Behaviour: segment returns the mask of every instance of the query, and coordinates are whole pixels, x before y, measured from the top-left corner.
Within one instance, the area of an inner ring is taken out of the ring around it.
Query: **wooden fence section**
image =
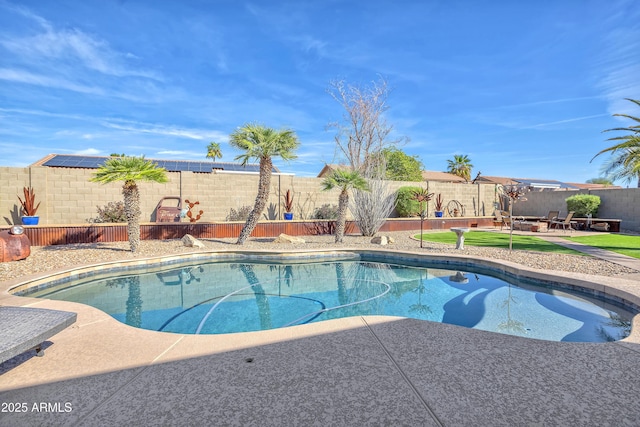
[[[43,246],[124,241],[128,241],[126,224],[87,224],[85,225],[57,225],[25,226],[25,233],[33,246]],[[225,223],[141,223],[141,240],[162,240],[182,238],[186,234],[190,234],[197,238],[236,238],[240,233],[245,222],[229,222]],[[333,234],[335,227],[335,221],[314,220],[316,221],[271,221],[258,223],[251,236],[257,238],[271,238],[283,233],[296,236]],[[484,227],[493,225],[493,219],[489,217],[467,217],[463,218],[429,219],[424,221],[424,230],[447,229],[454,227]],[[420,219],[388,219],[381,228],[380,233],[396,231],[420,231]],[[359,233],[359,227],[352,221],[347,221],[346,233]],[[0,227],[1,231],[11,227],[6,226]]]

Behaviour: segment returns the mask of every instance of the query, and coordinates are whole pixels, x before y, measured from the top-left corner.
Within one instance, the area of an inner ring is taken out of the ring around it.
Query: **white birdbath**
[[[456,233],[457,236],[456,249],[464,249],[464,233],[469,231],[469,228],[455,227],[450,229],[451,231]]]

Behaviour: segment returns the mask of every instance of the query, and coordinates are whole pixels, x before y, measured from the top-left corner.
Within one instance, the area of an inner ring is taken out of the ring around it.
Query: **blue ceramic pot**
[[[39,220],[39,216],[24,216],[23,215],[22,220],[23,225],[38,225]]]
[[[284,215],[284,219],[287,220],[292,220],[293,218],[293,213],[291,212],[285,212]]]

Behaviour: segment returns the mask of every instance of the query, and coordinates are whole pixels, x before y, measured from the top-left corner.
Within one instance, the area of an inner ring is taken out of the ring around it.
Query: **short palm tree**
[[[640,187],[640,118],[624,114],[614,114],[614,116],[626,117],[634,121],[639,124],[632,126],[621,128],[616,128],[605,130],[605,132],[614,131],[619,131],[630,132],[629,134],[621,136],[609,138],[608,141],[622,141],[611,147],[605,149],[596,154],[591,161],[596,157],[604,153],[609,152],[614,156],[605,164],[602,170],[613,180],[621,179],[630,182],[636,178],[638,182],[637,186]],[[636,100],[627,98],[627,100],[640,106],[640,100]]]
[[[454,155],[454,160],[448,160],[448,172],[457,176],[464,178],[467,183],[471,179],[470,177],[473,166],[470,161],[467,155]]]
[[[207,151],[206,158],[211,158],[214,163],[217,158],[222,158],[222,154],[221,149],[219,143],[213,142],[212,142],[207,146]]]
[[[264,209],[268,200],[273,165],[272,156],[278,156],[285,160],[291,160],[297,157],[294,153],[299,146],[299,142],[294,132],[288,129],[279,131],[256,124],[246,124],[231,134],[229,143],[234,147],[246,152],[234,158],[245,166],[251,158],[259,159],[259,175],[258,194],[253,208],[249,215],[236,243],[240,245],[244,243],[255,227]]]
[[[336,221],[336,228],[335,243],[342,243],[345,231],[347,209],[349,204],[349,190],[354,189],[368,191],[369,187],[365,178],[357,170],[345,170],[337,169],[330,175],[323,180],[322,185],[322,191],[328,191],[337,188],[341,191],[339,196],[338,213],[338,217]]]
[[[162,183],[169,181],[166,174],[166,169],[158,167],[156,163],[145,159],[143,155],[142,157],[112,157],[106,160],[96,171],[90,181],[104,184],[119,181],[124,181],[122,191],[124,198],[124,208],[128,226],[128,237],[132,253],[136,252],[140,244],[140,229],[139,220],[141,215],[139,190],[137,185],[137,181],[148,181]]]

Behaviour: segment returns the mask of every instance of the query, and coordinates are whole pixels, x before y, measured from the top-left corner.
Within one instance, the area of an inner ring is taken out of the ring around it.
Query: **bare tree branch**
[[[378,177],[384,173],[384,165],[379,164],[385,159],[380,154],[383,148],[393,146],[399,143],[402,139],[390,140],[389,136],[393,129],[384,118],[384,114],[388,109],[387,99],[390,92],[387,81],[382,78],[368,86],[364,87],[347,84],[344,80],[331,80],[328,94],[344,108],[343,121],[331,123],[327,126],[336,130],[335,140],[336,144],[336,157],[340,157],[355,170],[360,171],[365,177],[370,178]]]

